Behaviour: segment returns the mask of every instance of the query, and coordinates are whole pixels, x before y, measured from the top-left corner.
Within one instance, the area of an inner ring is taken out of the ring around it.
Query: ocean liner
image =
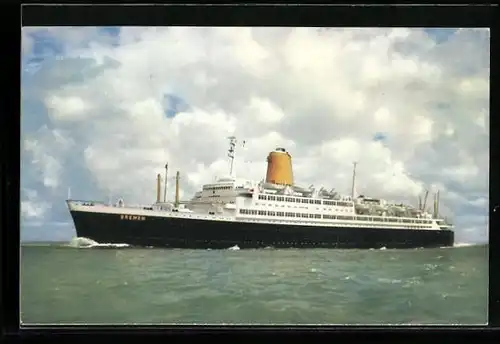
[[[352,193],[348,196],[343,196],[333,190],[307,188],[295,185],[294,181],[291,155],[283,148],[277,148],[268,154],[266,178],[259,182],[233,176],[233,166],[235,157],[236,137],[229,137],[230,174],[205,185],[190,200],[181,202],[179,198],[179,171],[176,175],[175,202],[166,201],[166,187],[168,163],[165,167],[165,181],[163,202],[161,198],[162,180],[161,175],[157,174],[157,198],[155,203],[140,206],[126,204],[122,198],[114,204],[103,202],[66,200],[78,237],[84,237],[102,243],[128,244],[132,246],[181,248],[220,249],[233,247],[246,248],[352,248],[365,249],[396,248],[426,248],[452,246],[454,242],[453,225],[439,215],[439,192],[434,196],[434,208],[432,214],[426,208],[427,192],[424,199],[419,197],[419,206],[392,203],[385,200],[354,194],[356,178],[356,162],[353,170]]]

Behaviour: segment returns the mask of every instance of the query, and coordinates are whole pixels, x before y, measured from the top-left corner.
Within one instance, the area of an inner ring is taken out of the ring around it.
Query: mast
[[[180,173],[178,170],[176,173],[176,182],[175,203],[175,207],[178,208],[180,203],[180,186],[179,188],[180,182]]]
[[[229,145],[228,156],[230,159],[230,176],[234,175],[233,174],[233,168],[235,156],[235,148],[237,140],[235,136],[230,136],[228,138],[230,142]]]
[[[436,194],[436,218],[439,218],[439,189]]]
[[[426,190],[424,200],[423,207],[423,211],[426,211],[427,200],[428,196],[429,190]]]
[[[432,214],[434,219],[437,218],[436,213],[436,194],[433,194],[433,214]]]
[[[164,181],[165,179],[164,189],[164,193],[163,202],[166,203],[167,188],[167,184],[168,178],[167,180],[168,170],[168,163],[166,163],[165,168],[165,176]]]
[[[354,199],[355,188],[356,174],[356,170],[357,162],[353,162],[353,171],[352,182],[352,186],[351,195],[353,201]]]
[[[156,203],[160,203],[161,201],[160,195],[161,193],[161,175],[159,174],[157,174],[157,196]]]

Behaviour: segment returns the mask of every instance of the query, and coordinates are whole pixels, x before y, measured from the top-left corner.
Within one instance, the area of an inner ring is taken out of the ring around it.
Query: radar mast
[[[356,169],[358,162],[354,161],[356,162],[353,162],[353,169],[352,180],[351,197],[353,201],[355,197],[356,181]]]
[[[233,174],[233,168],[235,156],[235,148],[237,140],[235,136],[230,136],[229,138],[228,136],[229,142],[228,156],[230,160],[230,175],[232,178]]]

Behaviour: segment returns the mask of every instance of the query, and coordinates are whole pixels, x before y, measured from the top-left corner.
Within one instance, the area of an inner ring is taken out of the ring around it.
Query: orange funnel
[[[267,159],[268,165],[267,167],[266,182],[275,184],[284,185],[293,185],[293,174],[291,157],[289,153],[283,148],[276,148],[276,150],[269,153]]]

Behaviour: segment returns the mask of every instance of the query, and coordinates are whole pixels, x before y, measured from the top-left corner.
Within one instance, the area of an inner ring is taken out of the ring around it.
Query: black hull
[[[101,243],[126,243],[132,246],[147,247],[159,247],[205,249],[224,249],[237,245],[240,249],[269,247],[280,248],[354,248],[362,249],[379,248],[426,248],[452,246],[454,242],[454,232],[450,230],[429,230],[377,228],[328,227],[231,222],[148,216],[141,220],[127,220],[116,214],[71,211],[72,216],[78,237],[85,237]]]

